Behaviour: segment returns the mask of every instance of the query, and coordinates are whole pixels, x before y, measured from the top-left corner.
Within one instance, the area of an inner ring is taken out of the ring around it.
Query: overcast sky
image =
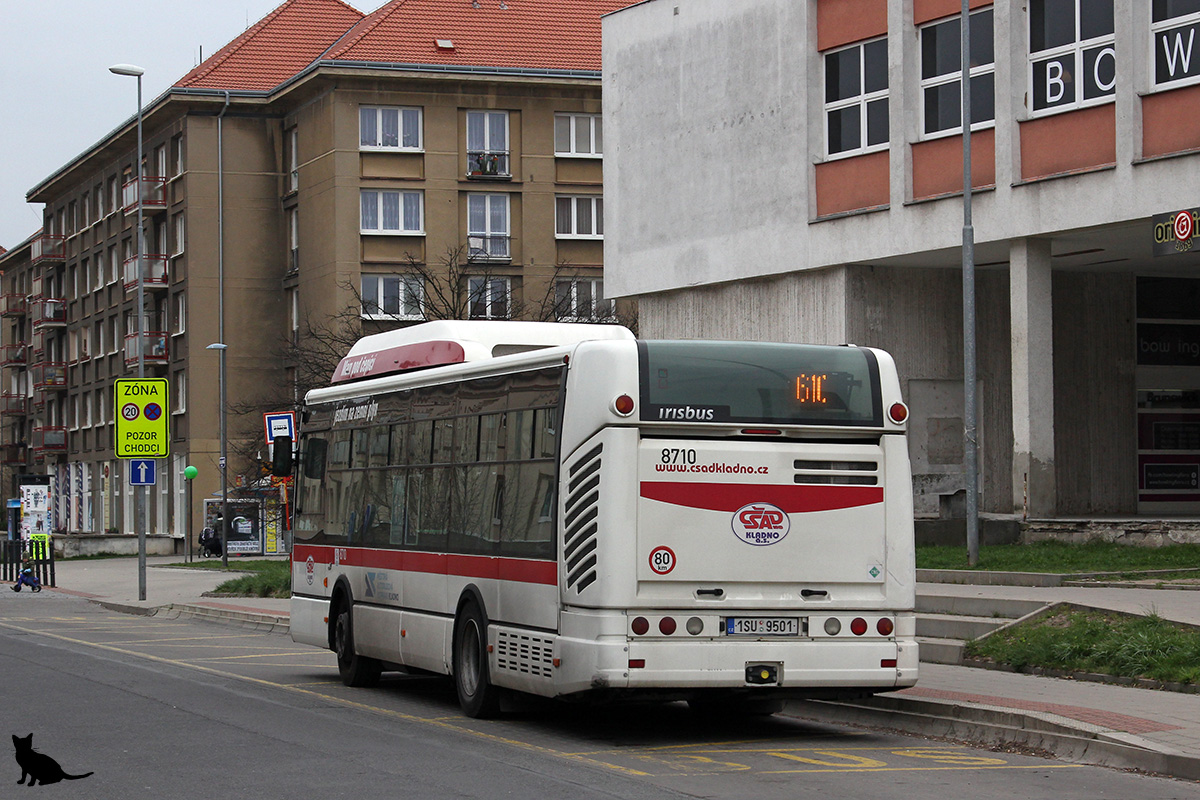
[[[199,63],[202,51],[206,58],[279,5],[284,0],[0,0],[0,97],[3,103],[0,115],[0,246],[10,249],[41,228],[41,204],[26,204],[26,193],[136,113],[136,80],[111,74],[107,67],[120,62],[143,67],[143,101],[145,106]],[[366,13],[377,9],[385,0],[348,0],[348,4]]]

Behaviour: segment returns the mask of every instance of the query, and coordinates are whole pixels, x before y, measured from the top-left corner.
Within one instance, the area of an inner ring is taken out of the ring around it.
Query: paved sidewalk
[[[1188,694],[1018,674],[968,667],[921,663],[918,686],[857,703],[792,703],[786,713],[883,727],[923,734],[1049,751],[1060,758],[1160,773],[1200,781],[1200,694]],[[133,558],[68,561],[56,563],[58,590],[131,613],[193,616],[278,631],[287,630],[288,600],[264,598],[216,598],[203,596],[229,577],[217,571],[171,568],[181,557],[148,557],[146,600],[138,600],[137,561]],[[1064,601],[1136,613],[1154,612],[1173,620],[1200,625],[1200,603],[1195,593],[1168,590],[1076,587],[1045,588],[921,583],[918,593],[970,597],[1014,597],[1048,602]]]

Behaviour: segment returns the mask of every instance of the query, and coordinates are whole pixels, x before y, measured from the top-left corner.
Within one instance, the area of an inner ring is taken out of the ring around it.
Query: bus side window
[[[390,428],[386,425],[377,425],[370,428],[370,441],[368,459],[368,466],[373,468],[387,465],[389,456]]]
[[[360,469],[368,467],[368,456],[370,440],[370,431],[367,429],[356,429],[352,431],[351,464],[351,468]]]
[[[534,432],[535,437],[534,458],[551,458],[555,456],[557,435],[556,430],[558,411],[555,407],[545,409],[538,409],[535,414],[536,422]]]
[[[527,459],[532,456],[533,448],[533,420],[534,412],[531,410],[509,411],[507,417],[507,437],[505,457],[507,461],[513,461]]]
[[[387,474],[391,492],[391,515],[389,523],[389,544],[396,547],[411,543],[407,540],[408,523],[408,512],[406,498],[407,470],[389,470]]]
[[[503,414],[486,414],[479,418],[479,448],[478,461],[483,462],[494,462],[500,459],[500,443]]]
[[[431,464],[432,453],[433,423],[431,419],[415,420],[408,425],[409,435],[408,457],[411,464]]]
[[[401,422],[392,426],[391,431],[390,451],[388,458],[388,464],[393,465],[403,465],[407,463],[406,446],[407,442],[408,430],[407,426]]]
[[[337,430],[333,434],[329,458],[329,469],[344,469],[349,466],[350,450],[350,430]]]
[[[304,457],[303,477],[318,481],[324,477],[326,459],[328,448],[328,442],[324,439],[313,437],[307,439]]]

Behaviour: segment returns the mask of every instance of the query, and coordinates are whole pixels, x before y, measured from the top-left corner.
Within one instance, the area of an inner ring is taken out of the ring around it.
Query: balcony
[[[469,179],[482,180],[511,180],[511,176],[508,151],[488,150],[467,151],[466,175]]]
[[[511,261],[510,238],[508,234],[502,235],[468,235],[468,250],[467,257],[469,262],[490,261]]]
[[[65,427],[53,426],[42,426],[32,428],[33,438],[33,450],[35,454],[58,453],[65,453],[67,448],[67,432]]]
[[[67,364],[63,362],[41,362],[33,365],[33,382],[35,390],[48,391],[65,390],[67,385]]]
[[[166,178],[146,176],[141,179],[142,187],[141,197],[143,213],[149,213],[164,211],[167,207]],[[123,210],[128,215],[136,215],[138,208],[138,180],[134,179],[124,184],[122,194]]]
[[[0,316],[16,317],[26,315],[28,308],[28,301],[26,296],[22,294],[5,294],[0,296]]]
[[[24,342],[0,347],[0,367],[10,367],[25,368],[28,362],[28,356],[29,348],[28,344]]]
[[[41,263],[60,263],[65,262],[66,254],[66,240],[64,236],[51,234],[42,234],[31,241],[31,263],[35,265]]]
[[[25,416],[28,412],[28,399],[25,395],[14,393],[2,393],[0,396],[0,415],[7,416]]]
[[[33,314],[33,330],[37,331],[49,328],[61,328],[67,325],[67,305],[65,299],[57,298],[36,297],[31,299]]]
[[[148,291],[167,289],[169,281],[169,274],[168,269],[169,259],[167,255],[155,254],[146,254],[142,260],[143,288]],[[124,288],[126,293],[136,292],[138,283],[138,258],[134,256],[124,262]]]
[[[5,443],[0,446],[0,464],[8,465],[25,464],[27,460],[27,446],[25,442],[16,442],[14,443]]]
[[[143,348],[145,364],[155,366],[167,364],[169,359],[168,341],[169,337],[166,332],[143,332]],[[137,333],[125,335],[124,356],[126,368],[134,367],[138,364]]]

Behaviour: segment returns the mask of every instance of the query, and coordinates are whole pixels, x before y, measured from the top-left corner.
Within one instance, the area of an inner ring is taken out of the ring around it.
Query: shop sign
[[[1153,255],[1158,256],[1173,255],[1191,250],[1200,230],[1200,208],[1193,208],[1153,217]]]

